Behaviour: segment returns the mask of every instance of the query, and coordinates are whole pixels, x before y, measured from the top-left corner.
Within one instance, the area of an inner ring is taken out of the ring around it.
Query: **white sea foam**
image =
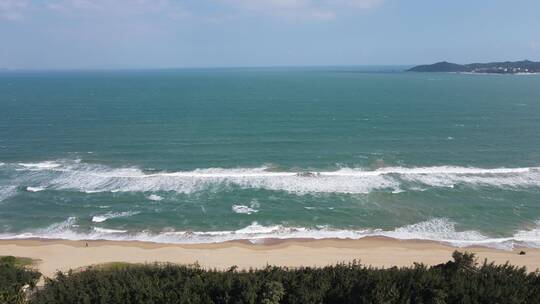
[[[93,231],[97,233],[106,235],[107,234],[122,234],[127,232],[127,230],[108,229],[104,228],[96,227],[93,227]]]
[[[32,164],[21,164],[17,170],[22,171],[16,180],[30,184],[39,184],[47,189],[72,190],[89,193],[100,192],[146,192],[169,191],[188,194],[200,191],[217,191],[232,187],[255,188],[296,193],[369,193],[373,191],[397,192],[402,191],[416,191],[415,189],[430,187],[453,187],[457,185],[468,187],[486,186],[511,188],[540,187],[540,169],[536,167],[512,168],[483,168],[448,166],[418,167],[387,167],[374,170],[367,170],[360,168],[344,168],[334,171],[311,172],[303,173],[283,171],[279,172],[271,171],[267,167],[251,168],[236,168],[230,169],[218,168],[198,169],[190,171],[148,173],[136,168],[111,168],[106,166],[76,162],[57,161]]]
[[[126,211],[124,212],[109,212],[105,214],[101,215],[96,215],[92,217],[92,222],[94,222],[98,223],[106,221],[113,218],[126,217],[132,216],[140,213],[141,212]]]
[[[252,200],[249,205],[250,206],[244,205],[233,205],[232,208],[233,212],[241,214],[249,214],[256,213],[260,210],[255,209],[261,206],[260,205],[257,200]]]
[[[244,214],[250,214],[258,212],[259,211],[255,209],[244,205],[234,205],[233,204],[232,209],[235,213]]]
[[[45,190],[45,188],[43,187],[32,187],[28,186],[30,187],[26,187],[26,190],[30,192],[39,192]]]
[[[70,231],[70,230],[77,222],[77,218],[75,217],[68,217],[66,220],[61,222],[57,223],[51,225],[46,228],[38,230],[38,233],[47,235],[50,234],[52,235],[64,233]]]
[[[45,162],[31,163],[21,163],[17,164],[25,168],[30,169],[38,170],[51,169],[56,168],[61,166],[62,165],[58,163],[53,161],[43,161]]]
[[[1,202],[11,197],[17,193],[17,188],[18,187],[9,185],[7,186],[0,186],[0,202]]]
[[[135,233],[123,230],[94,227],[88,232],[75,231],[77,218],[70,217],[64,221],[50,226],[46,228],[19,234],[1,234],[0,239],[14,239],[37,238],[80,240],[93,240],[97,239],[112,240],[132,240],[162,243],[212,243],[236,240],[250,240],[254,242],[266,239],[291,239],[300,238],[323,239],[333,238],[344,239],[359,239],[371,236],[384,236],[398,239],[409,240],[416,239],[437,241],[459,247],[478,245],[503,249],[512,249],[517,245],[521,246],[540,247],[540,224],[531,230],[517,231],[513,236],[504,238],[491,238],[476,231],[457,231],[455,223],[447,219],[440,218],[401,227],[388,231],[377,229],[352,230],[336,229],[326,226],[318,226],[314,228],[294,227],[285,227],[280,225],[264,226],[256,222],[242,229],[221,231],[176,231],[168,229],[159,233],[155,232],[145,231]]]
[[[147,198],[150,200],[155,201],[159,201],[163,200],[163,197],[162,197],[158,195],[152,194],[153,195],[149,195]]]
[[[483,241],[487,239],[487,237],[475,231],[464,231],[458,232],[455,227],[456,223],[444,218],[437,218],[432,220],[418,223],[401,227],[389,232],[381,232],[382,235],[398,239],[414,239],[437,240],[444,241],[449,243],[458,244],[462,242],[468,242]]]
[[[97,223],[106,221],[109,217],[103,216],[97,215],[99,216],[93,216],[92,218],[92,222],[97,222]]]

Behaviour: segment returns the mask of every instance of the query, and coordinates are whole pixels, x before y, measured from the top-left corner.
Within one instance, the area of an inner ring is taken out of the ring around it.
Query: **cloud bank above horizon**
[[[415,64],[444,60],[458,62],[531,59],[540,61],[540,21],[535,12],[540,11],[540,1],[526,0],[513,3],[503,0],[455,1],[407,0],[0,0],[0,67],[32,69],[184,67],[314,65]]]
[[[50,0],[43,1],[29,0],[0,0],[0,20],[9,21],[18,21],[41,14],[55,13],[70,16],[125,16],[152,13],[160,13],[169,18],[182,18],[195,17],[214,21],[224,17],[230,18],[235,14],[243,14],[247,13],[282,18],[305,20],[331,20],[344,11],[357,10],[364,10],[374,8],[384,0],[208,0],[190,1],[168,0]],[[222,12],[205,9],[212,6],[223,9]]]

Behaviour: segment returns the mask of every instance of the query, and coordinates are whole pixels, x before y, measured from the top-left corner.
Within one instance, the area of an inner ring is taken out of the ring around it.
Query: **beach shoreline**
[[[308,266],[324,266],[344,262],[358,261],[362,264],[375,267],[410,266],[416,263],[435,265],[449,261],[453,252],[457,250],[475,253],[479,262],[486,260],[500,264],[509,263],[513,265],[526,267],[529,272],[540,268],[540,249],[528,248],[515,248],[511,251],[478,246],[461,248],[433,241],[417,240],[400,240],[384,237],[367,237],[359,240],[341,239],[268,239],[263,242],[253,243],[247,240],[241,240],[218,243],[198,244],[172,244],[135,241],[107,241],[103,240],[81,241],[42,239],[18,239],[0,240],[0,256],[10,255],[31,258],[37,261],[35,267],[47,277],[53,277],[58,270],[63,272],[73,269],[79,269],[92,265],[113,262],[142,263],[154,263],[197,264],[204,268],[227,269],[236,265],[239,269],[262,268],[269,265],[293,267]],[[526,255],[520,255],[519,251],[525,251]]]

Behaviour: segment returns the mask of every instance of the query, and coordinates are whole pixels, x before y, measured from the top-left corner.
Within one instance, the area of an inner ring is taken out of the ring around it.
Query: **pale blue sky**
[[[540,0],[454,0],[450,1],[428,0],[153,0],[0,0],[0,67],[40,69],[101,68],[148,68],[258,66],[415,64],[446,60],[460,63],[501,60],[540,60]]]

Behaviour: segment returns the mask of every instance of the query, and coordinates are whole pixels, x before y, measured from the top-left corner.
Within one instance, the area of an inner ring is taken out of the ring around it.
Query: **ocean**
[[[457,246],[482,245],[507,249],[517,245],[540,247],[540,75],[484,75],[401,72],[401,68],[349,67],[324,67],[316,68],[271,68],[102,71],[0,71],[0,238],[29,238],[135,240],[168,243],[205,243],[244,239],[256,242],[269,238],[360,238],[368,236],[436,240]]]

